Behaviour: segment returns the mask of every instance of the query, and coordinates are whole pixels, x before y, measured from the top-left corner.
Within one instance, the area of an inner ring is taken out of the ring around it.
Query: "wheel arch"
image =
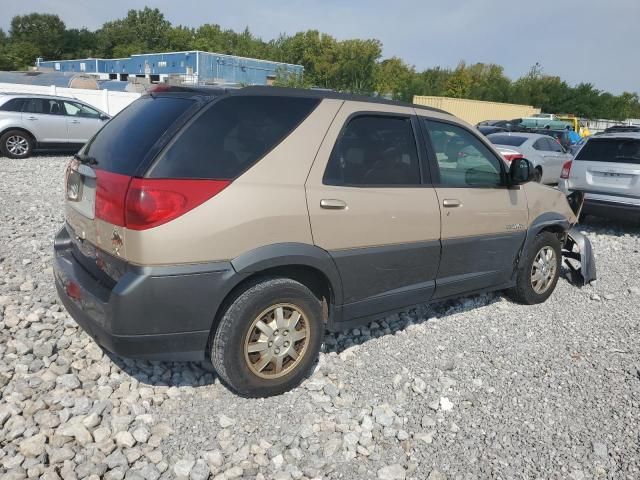
[[[12,127],[7,127],[0,131],[0,138],[10,131],[15,130],[21,131],[25,133],[30,136],[31,139],[34,143],[34,148],[37,141],[33,133],[26,128],[21,126],[10,126]]]
[[[335,316],[340,311],[335,307],[342,304],[342,283],[337,269],[330,255],[324,250],[312,245],[293,243],[284,243],[260,247],[239,256],[231,261],[237,280],[226,294],[215,312],[211,329],[211,337],[217,328],[221,317],[231,303],[244,291],[250,286],[265,278],[272,277],[281,277],[290,278],[299,282],[306,286],[322,301],[326,323],[332,323],[336,320]]]
[[[527,251],[530,246],[533,242],[537,235],[544,231],[548,231],[556,234],[561,242],[571,227],[571,225],[565,216],[559,213],[553,212],[546,212],[534,219],[530,224],[527,230],[525,239],[522,248],[518,257],[517,267],[520,267],[520,263],[523,257],[523,253]]]

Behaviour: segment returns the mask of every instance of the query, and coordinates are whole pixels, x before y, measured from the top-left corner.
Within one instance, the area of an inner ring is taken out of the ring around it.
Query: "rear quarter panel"
[[[343,102],[339,100],[324,99],[312,113],[289,136],[262,159],[225,189],[213,198],[182,216],[166,224],[144,231],[124,230],[126,260],[141,265],[179,264],[230,260],[248,251],[267,245],[288,242],[294,242],[313,245],[304,185],[319,147],[332,121]]]

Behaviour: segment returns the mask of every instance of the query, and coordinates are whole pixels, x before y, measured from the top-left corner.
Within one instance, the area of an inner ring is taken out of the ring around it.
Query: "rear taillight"
[[[560,177],[562,179],[568,179],[570,174],[572,163],[571,159],[563,164],[563,166]]]
[[[95,169],[97,179],[95,199],[95,216],[109,223],[124,227],[125,225],[125,202],[128,188],[132,178],[128,176]]]
[[[96,217],[113,224],[135,230],[145,230],[170,221],[186,213],[214,196],[231,183],[227,180],[165,179],[136,178],[96,169],[97,184],[96,190],[95,213]]]
[[[125,219],[127,228],[135,230],[143,230],[160,225],[178,217],[191,210],[217,194],[228,185],[231,181],[180,179],[146,179],[134,178],[131,182],[126,198]]]

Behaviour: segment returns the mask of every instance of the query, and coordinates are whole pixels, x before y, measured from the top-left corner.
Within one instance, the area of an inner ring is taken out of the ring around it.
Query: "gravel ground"
[[[545,304],[532,307],[517,306],[498,295],[478,296],[403,313],[364,328],[328,337],[315,374],[299,388],[279,397],[255,400],[239,399],[219,384],[210,365],[131,361],[105,355],[73,322],[56,299],[51,272],[52,238],[62,223],[62,179],[67,157],[38,157],[22,162],[0,157],[0,477],[4,479],[41,478],[52,479],[264,478],[428,479],[505,478],[640,478],[640,279],[640,230],[636,227],[592,222],[585,226],[596,252],[599,278],[595,285],[578,289],[562,278],[555,293]]]

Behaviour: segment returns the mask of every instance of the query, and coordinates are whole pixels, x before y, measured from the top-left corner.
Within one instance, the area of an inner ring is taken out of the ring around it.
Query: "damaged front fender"
[[[577,228],[573,227],[567,232],[567,236],[562,251],[565,263],[572,273],[574,280],[582,285],[586,285],[596,279],[596,268],[592,245],[588,238],[580,232]]]

